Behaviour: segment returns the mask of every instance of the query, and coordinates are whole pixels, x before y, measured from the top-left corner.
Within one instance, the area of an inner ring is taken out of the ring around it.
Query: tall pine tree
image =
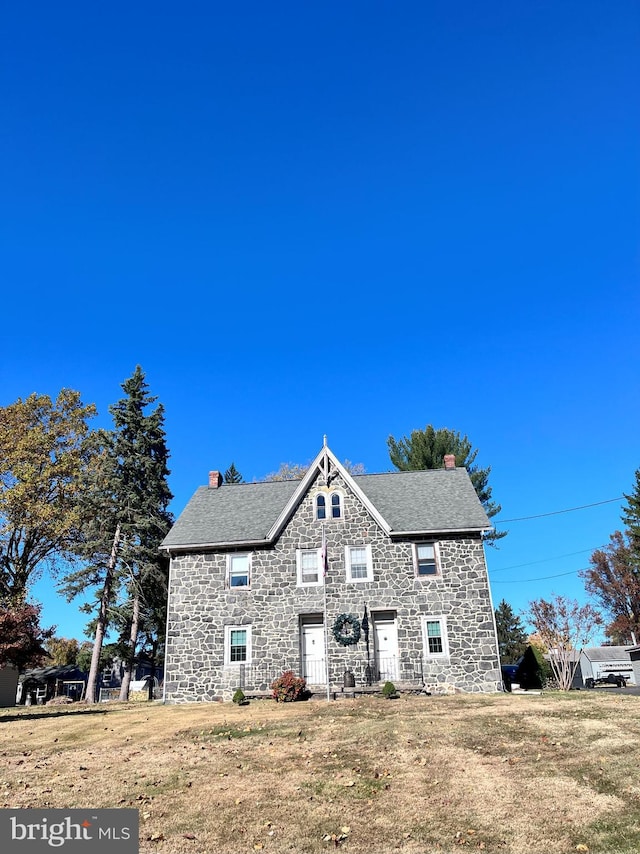
[[[230,484],[235,484],[243,482],[243,478],[239,471],[236,468],[233,461],[224,474],[224,482]]]
[[[96,482],[85,507],[85,539],[81,553],[88,563],[83,569],[67,576],[64,591],[69,599],[91,587],[97,587],[94,648],[87,689],[87,700],[95,703],[101,649],[110,624],[120,630],[122,646],[126,651],[124,658],[125,671],[122,696],[126,697],[135,660],[138,637],[144,619],[150,627],[153,621],[160,627],[165,617],[154,612],[166,608],[166,564],[162,562],[157,549],[173,521],[167,507],[172,497],[168,484],[168,454],[164,429],[164,412],[162,404],[147,412],[157,399],[150,395],[143,371],[138,365],[133,375],[121,385],[127,395],[110,408],[115,430],[101,433],[101,466],[95,469]]]
[[[509,604],[503,598],[495,612],[496,625],[500,659],[503,664],[516,663],[524,653],[527,646],[527,636],[520,619],[515,614]]]
[[[409,437],[404,437],[399,440],[390,435],[387,441],[391,462],[399,471],[408,471],[444,468],[444,456],[452,453],[455,457],[456,466],[465,467],[472,483],[489,519],[498,514],[502,508],[492,500],[492,489],[489,485],[490,467],[480,468],[475,462],[478,452],[472,445],[468,437],[446,428],[435,429],[431,424],[423,430],[414,430]],[[494,531],[485,536],[485,541],[493,545],[500,539],[507,535],[507,531]]]

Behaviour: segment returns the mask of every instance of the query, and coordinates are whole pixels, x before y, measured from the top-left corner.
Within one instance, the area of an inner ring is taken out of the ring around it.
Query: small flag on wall
[[[328,565],[327,552],[327,548],[325,528],[323,523],[322,530],[322,536],[321,557],[322,571],[323,579],[327,574]]]

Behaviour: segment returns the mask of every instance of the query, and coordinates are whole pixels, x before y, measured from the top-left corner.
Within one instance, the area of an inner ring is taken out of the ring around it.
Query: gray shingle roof
[[[583,651],[590,661],[596,661],[605,662],[615,660],[623,660],[625,661],[629,659],[628,647],[622,646],[605,646],[601,647],[584,648]]]
[[[389,525],[392,533],[420,533],[429,534],[459,531],[480,531],[491,526],[464,467],[451,470],[416,471],[354,476],[353,480]],[[241,544],[265,541],[268,533],[300,485],[300,481],[272,481],[246,484],[224,484],[216,490],[201,486],[192,497],[163,542],[162,548],[176,548],[203,545]]]

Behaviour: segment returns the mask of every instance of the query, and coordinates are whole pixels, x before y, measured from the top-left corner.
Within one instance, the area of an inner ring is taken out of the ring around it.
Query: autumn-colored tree
[[[54,633],[54,627],[47,629],[42,629],[40,625],[40,606],[19,602],[0,605],[0,666],[11,665],[20,670],[40,664],[47,656],[45,645]]]
[[[640,642],[640,571],[635,560],[633,541],[629,534],[617,531],[611,535],[609,544],[595,551],[590,558],[591,568],[583,570],[580,574],[585,581],[585,588],[598,602],[611,619],[605,630],[606,635],[616,643],[625,644],[635,644]]]
[[[561,690],[569,691],[579,661],[578,654],[583,647],[588,645],[603,622],[600,613],[590,604],[581,605],[576,601],[563,596],[554,595],[550,600],[539,599],[529,603],[528,621],[534,628],[541,641],[548,649],[551,668]]]
[[[489,519],[497,515],[503,508],[492,500],[492,489],[489,483],[490,467],[482,468],[475,463],[479,450],[474,449],[467,436],[446,428],[435,429],[431,424],[423,430],[413,430],[409,436],[397,440],[392,436],[388,436],[387,443],[391,461],[396,468],[401,471],[429,470],[443,468],[445,455],[454,454],[456,466],[466,468],[471,481]],[[493,531],[485,534],[485,541],[492,545],[505,536],[507,531]]]
[[[281,463],[280,467],[277,472],[270,473],[264,479],[264,481],[280,481],[299,480],[303,479],[310,467],[310,462],[305,465],[290,463]],[[348,460],[344,460],[343,465],[347,472],[353,476],[364,474],[365,469],[362,463],[353,463]]]
[[[76,639],[69,639],[62,637],[51,637],[46,643],[46,650],[51,660],[51,663],[58,666],[76,665],[80,646]]]
[[[640,644],[640,468],[635,473],[634,489],[630,495],[625,494],[626,501],[621,518],[626,527],[623,531],[618,530],[611,535],[609,544],[595,551],[590,558],[591,567],[580,573],[585,582],[586,590],[596,599],[610,619],[605,631],[610,639],[619,644]]]
[[[0,597],[4,600],[20,601],[25,599],[30,584],[44,568],[54,569],[55,561],[72,559],[81,531],[79,504],[86,485],[85,475],[91,461],[88,420],[95,415],[95,406],[82,404],[79,392],[63,389],[54,403],[48,396],[35,394],[0,409]]]

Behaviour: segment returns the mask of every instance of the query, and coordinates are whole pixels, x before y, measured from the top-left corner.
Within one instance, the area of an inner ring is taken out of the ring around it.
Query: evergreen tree
[[[114,423],[114,431],[100,433],[100,464],[94,468],[94,483],[84,507],[85,538],[81,552],[87,563],[84,568],[67,576],[64,591],[69,599],[90,587],[97,587],[94,647],[87,689],[87,702],[95,702],[101,649],[110,623],[119,629],[121,644],[125,644],[125,673],[123,694],[127,695],[143,613],[149,607],[165,609],[166,599],[158,600],[157,588],[166,593],[166,567],[158,552],[158,547],[173,521],[167,508],[172,497],[167,483],[168,457],[164,429],[164,410],[160,404],[147,415],[147,409],[157,400],[148,393],[144,374],[138,365],[133,375],[121,385],[127,396],[110,408]],[[159,615],[156,622],[161,623],[165,618]]]
[[[435,429],[431,424],[423,430],[414,430],[409,437],[404,437],[399,440],[390,435],[387,441],[391,462],[399,471],[408,471],[443,468],[445,455],[454,454],[456,466],[465,467],[472,483],[489,519],[498,514],[503,508],[491,500],[492,489],[489,485],[490,467],[480,468],[475,462],[479,450],[473,448],[469,438],[446,428]],[[493,545],[500,539],[507,535],[506,531],[499,532],[495,530],[485,536],[485,540]]]
[[[232,462],[229,468],[225,471],[224,476],[224,482],[228,484],[235,484],[243,482],[243,477],[237,470],[234,463]]]
[[[110,408],[116,431],[116,453],[122,475],[127,504],[124,515],[122,564],[127,595],[126,610],[130,610],[129,629],[123,638],[129,645],[122,686],[121,699],[126,699],[135,662],[138,637],[143,622],[150,627],[154,619],[150,604],[156,602],[154,594],[158,587],[163,593],[161,608],[166,608],[167,565],[159,553],[159,546],[173,522],[167,507],[172,498],[167,479],[169,474],[167,464],[169,455],[164,428],[164,409],[161,404],[147,414],[148,408],[158,399],[149,394],[142,369],[138,366],[132,377],[122,385],[127,396]]]
[[[503,664],[516,663],[525,652],[527,645],[527,635],[522,625],[520,618],[515,615],[510,605],[503,598],[495,612],[496,625],[500,659]]]
[[[627,501],[627,505],[623,509],[622,520],[626,526],[631,550],[631,559],[637,570],[640,571],[640,468],[635,471],[635,481],[634,488],[631,494],[624,496]]]

